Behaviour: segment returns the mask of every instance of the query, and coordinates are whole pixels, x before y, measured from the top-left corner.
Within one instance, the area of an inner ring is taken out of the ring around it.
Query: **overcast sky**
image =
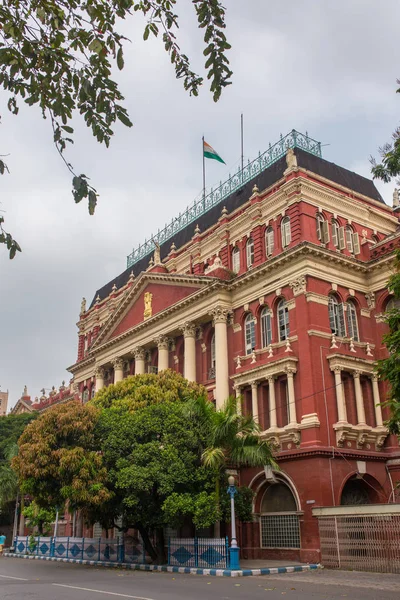
[[[205,85],[198,98],[190,98],[175,76],[160,40],[142,41],[140,29],[145,24],[138,14],[125,24],[125,31],[133,42],[125,47],[125,70],[117,75],[134,127],[129,130],[119,125],[109,150],[100,146],[82,124],[78,125],[75,146],[67,156],[78,172],[87,173],[101,194],[95,216],[89,217],[86,204],[75,205],[70,190],[70,177],[52,145],[49,123],[42,120],[37,109],[24,107],[16,118],[6,111],[7,94],[0,90],[0,151],[11,155],[7,159],[11,174],[0,179],[0,198],[7,226],[24,250],[12,262],[0,247],[1,320],[0,389],[10,391],[10,406],[14,405],[26,384],[32,397],[70,377],[65,368],[75,362],[77,351],[77,323],[82,295],[90,302],[95,291],[126,268],[126,255],[138,244],[185,208],[199,194],[202,184],[202,134],[224,159],[228,167],[214,161],[207,161],[207,184],[224,179],[240,162],[240,112],[245,114],[245,157],[253,158],[293,127],[323,142],[323,157],[369,177],[369,156],[388,139],[399,120],[400,96],[395,94],[396,77],[400,77],[398,34],[400,3],[396,0],[380,3],[370,0],[338,0],[330,3],[319,0],[286,1],[266,0],[227,0],[227,36],[233,47],[229,54],[234,82],[215,105]],[[190,2],[182,11],[181,45],[197,70],[202,70],[202,36],[196,25]],[[386,201],[390,204],[394,185],[378,186]]]

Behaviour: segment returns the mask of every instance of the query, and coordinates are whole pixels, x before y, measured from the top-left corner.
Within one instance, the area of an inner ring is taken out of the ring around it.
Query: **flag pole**
[[[243,112],[241,115],[241,161],[242,179],[243,179],[244,158],[243,145]]]
[[[203,170],[203,208],[205,208],[205,197],[206,193],[205,190],[206,186],[205,179],[205,165],[204,146],[204,135],[202,138],[202,150]]]

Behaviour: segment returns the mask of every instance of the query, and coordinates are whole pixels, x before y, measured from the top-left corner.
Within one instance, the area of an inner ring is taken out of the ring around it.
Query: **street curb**
[[[212,576],[237,577],[269,575],[308,571],[322,568],[321,564],[314,564],[294,566],[254,569],[233,570],[227,569],[210,569],[157,565],[121,563],[114,563],[102,561],[97,561],[51,557],[46,557],[27,555],[17,555],[9,553],[4,553],[4,557],[34,560],[39,560],[96,566],[121,568],[130,570],[149,571]]]

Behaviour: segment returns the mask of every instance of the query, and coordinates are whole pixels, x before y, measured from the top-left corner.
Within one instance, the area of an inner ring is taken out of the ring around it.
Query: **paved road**
[[[374,574],[347,572],[321,571],[259,577],[237,578],[222,578],[150,572],[125,571],[52,562],[9,559],[2,557],[0,561],[0,600],[122,600],[123,598],[137,600],[257,600],[261,599],[276,600],[286,596],[286,600],[366,600],[399,600],[400,575]]]

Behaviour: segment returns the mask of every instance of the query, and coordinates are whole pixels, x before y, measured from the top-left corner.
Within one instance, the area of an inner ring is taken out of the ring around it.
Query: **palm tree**
[[[216,474],[215,484],[216,496],[218,504],[220,496],[220,483],[221,477],[227,468],[239,468],[243,466],[254,467],[261,467],[267,465],[278,468],[273,456],[271,448],[268,442],[260,438],[260,429],[258,424],[251,415],[244,415],[236,409],[239,399],[232,397],[228,398],[223,408],[216,410],[213,404],[205,397],[198,397],[190,403],[189,410],[193,416],[199,418],[205,429],[207,444],[202,454],[202,460],[203,464],[215,470]],[[218,521],[215,528],[215,535],[219,538],[220,524]]]

